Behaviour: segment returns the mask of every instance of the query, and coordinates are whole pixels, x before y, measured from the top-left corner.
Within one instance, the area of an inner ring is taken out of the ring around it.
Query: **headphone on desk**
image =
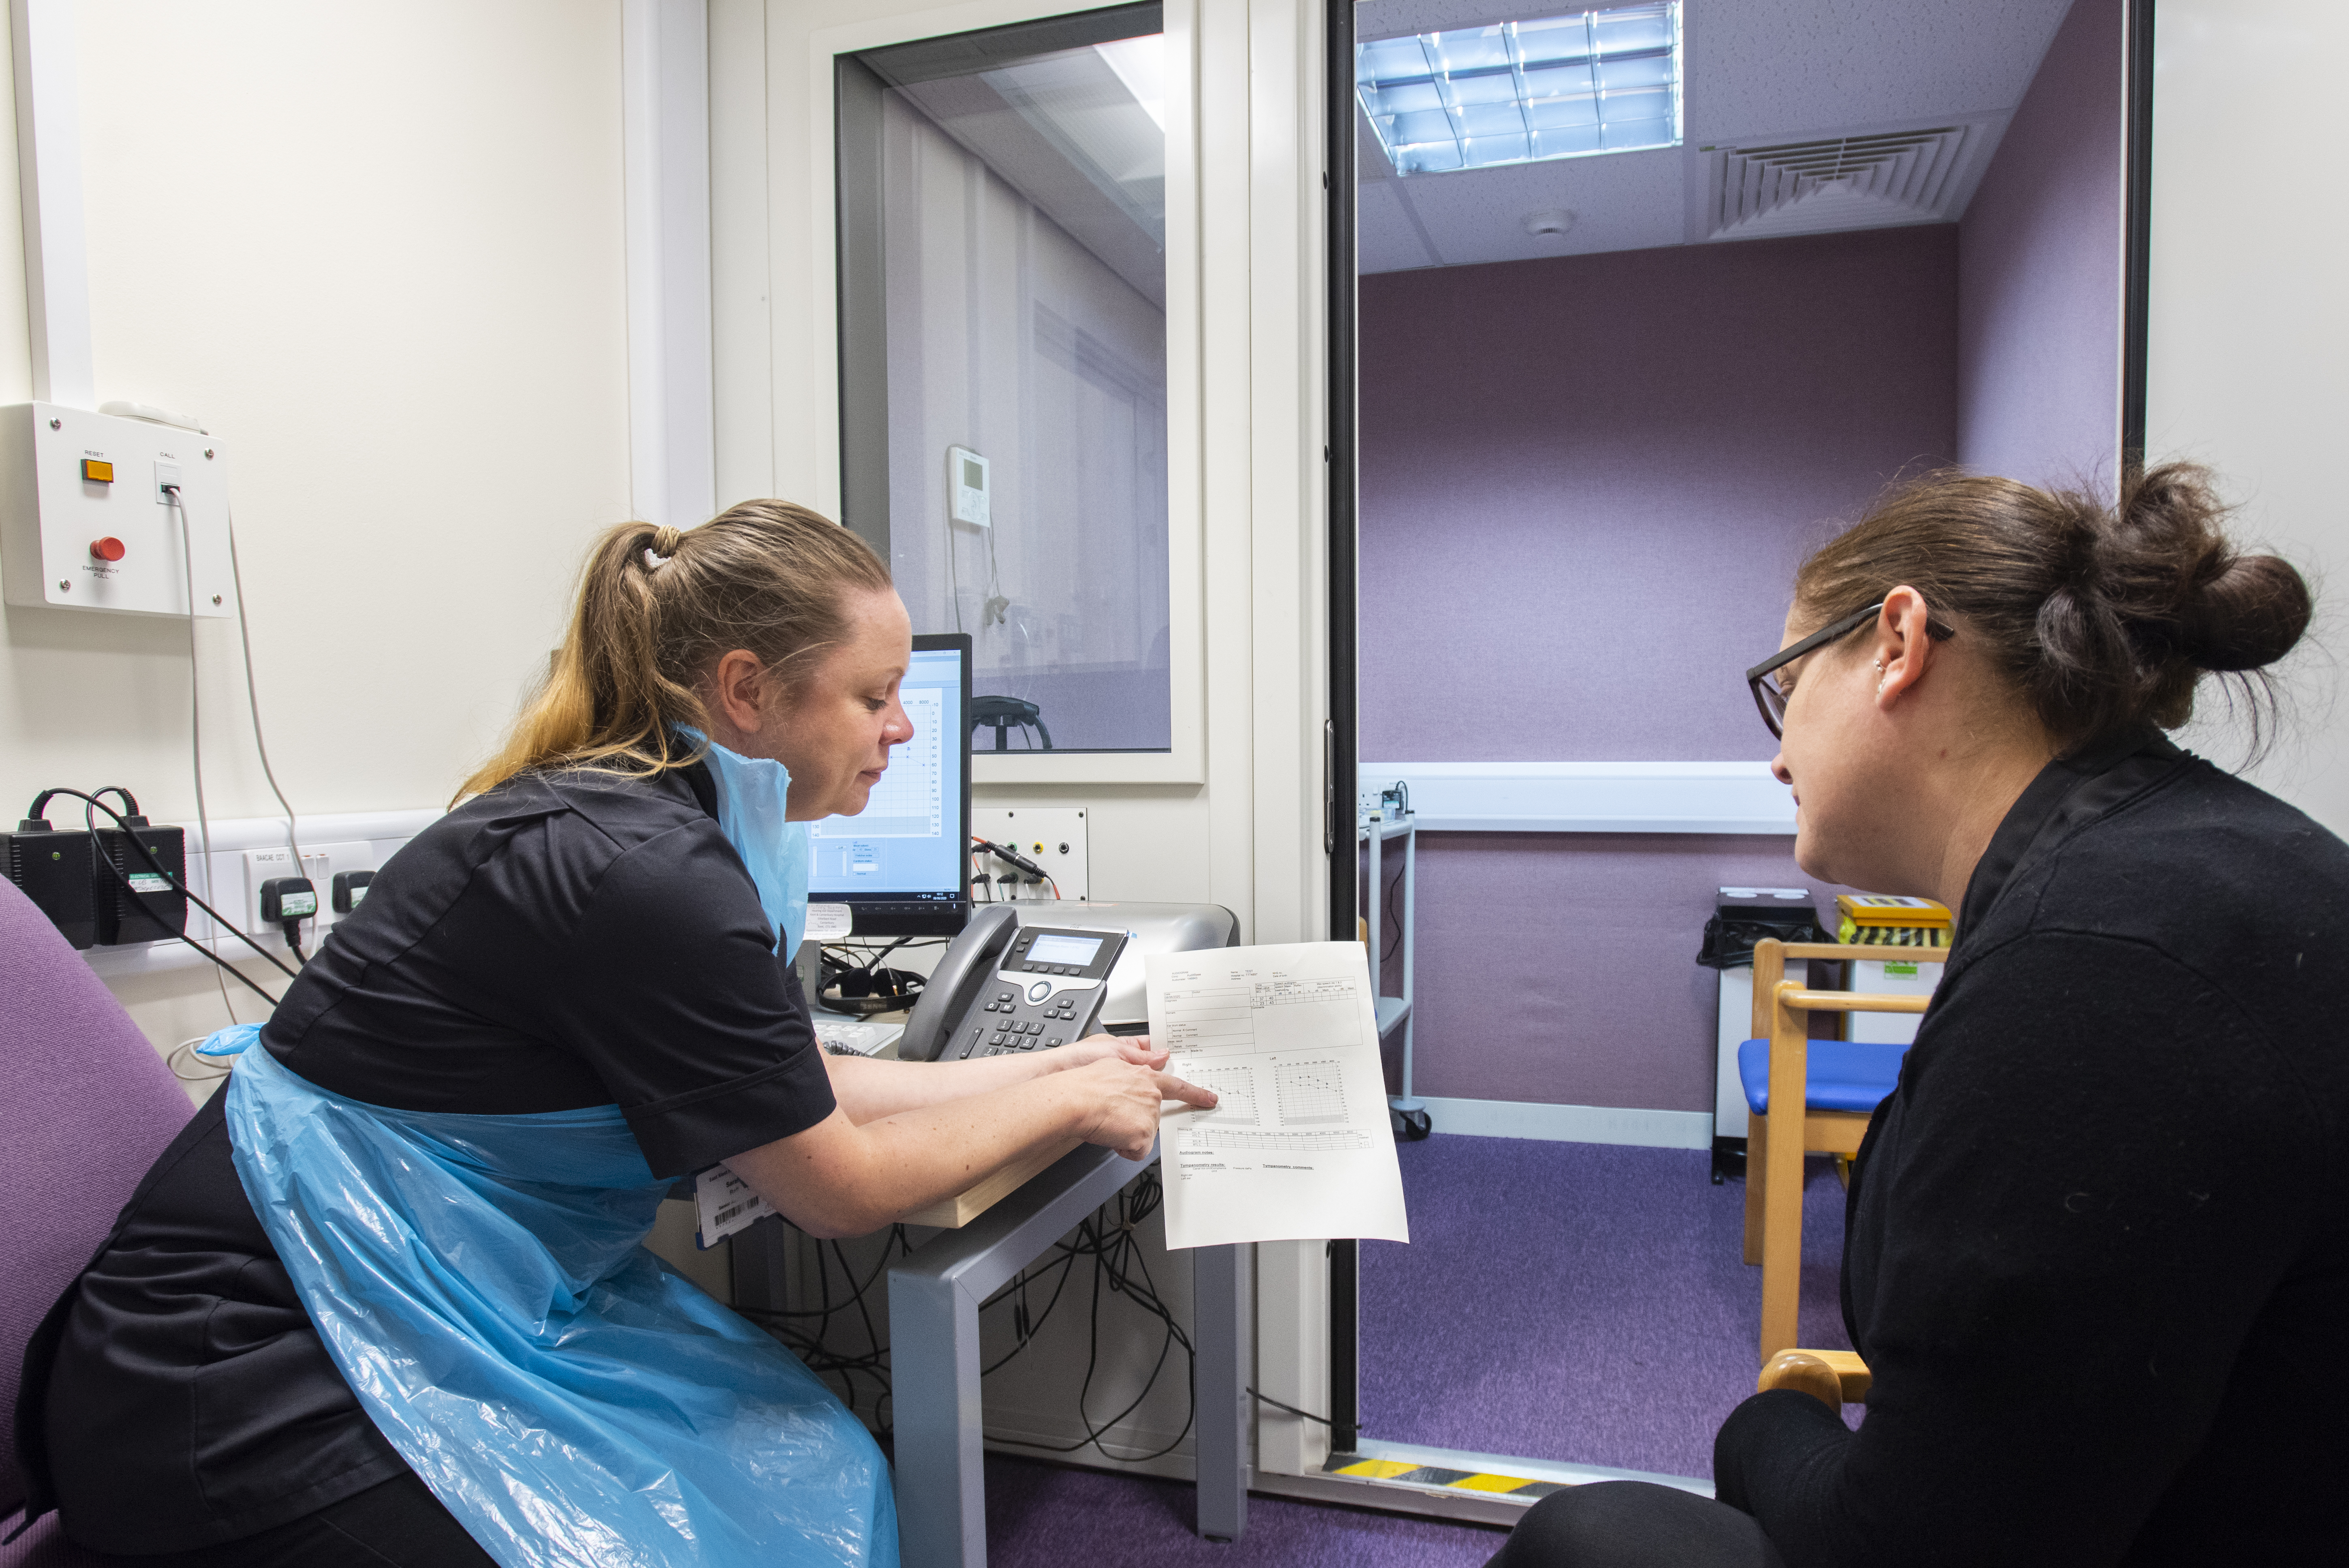
[[[859,1016],[911,1008],[920,998],[926,979],[920,973],[889,967],[867,968],[825,953],[823,958],[823,975],[818,1000],[823,1006],[833,1012]]]

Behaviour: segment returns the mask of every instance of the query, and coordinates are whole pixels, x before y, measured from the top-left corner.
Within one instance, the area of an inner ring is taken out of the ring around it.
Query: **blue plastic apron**
[[[216,1033],[204,1054],[237,1057],[225,1104],[236,1171],[329,1352],[378,1428],[487,1552],[505,1568],[716,1568],[897,1563],[896,1528],[888,1468],[869,1434],[797,1359],[640,1247],[670,1183],[654,1179],[616,1106],[514,1116],[410,1113],[366,1105],[316,1088],[254,1044],[257,1025]]]

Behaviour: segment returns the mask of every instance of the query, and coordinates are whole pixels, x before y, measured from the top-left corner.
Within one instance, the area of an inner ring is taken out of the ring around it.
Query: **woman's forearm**
[[[794,1224],[821,1237],[866,1234],[904,1215],[965,1190],[1004,1165],[1050,1144],[1081,1137],[1100,1119],[1099,1096],[1048,1077],[900,1111],[860,1125],[853,1121],[845,1106],[813,1129],[728,1159],[727,1164]],[[905,1064],[907,1069],[938,1064]]]
[[[834,1098],[850,1121],[861,1126],[906,1112],[936,1106],[1034,1081],[1058,1066],[1044,1053],[1022,1054],[955,1063],[877,1061],[857,1056],[829,1055],[825,1058]]]

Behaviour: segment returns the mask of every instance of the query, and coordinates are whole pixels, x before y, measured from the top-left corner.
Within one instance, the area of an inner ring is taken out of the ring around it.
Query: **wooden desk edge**
[[[900,1222],[945,1229],[959,1229],[966,1226],[1077,1147],[1083,1140],[1072,1138],[1042,1147],[1026,1159],[1014,1161],[960,1193],[904,1216]],[[905,1011],[867,1016],[863,1022],[903,1024],[910,1015]],[[874,1054],[872,1059],[895,1060],[898,1041],[894,1041]]]
[[[1044,1146],[1028,1158],[1009,1163],[965,1191],[904,1216],[901,1222],[947,1229],[963,1228],[1082,1144],[1082,1140],[1074,1137]]]

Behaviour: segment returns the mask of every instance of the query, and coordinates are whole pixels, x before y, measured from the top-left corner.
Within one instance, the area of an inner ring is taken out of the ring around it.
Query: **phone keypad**
[[[1082,1037],[1093,1024],[1106,998],[1107,987],[1101,982],[1058,990],[1049,981],[1029,976],[1105,974],[1124,944],[1121,937],[1090,966],[1048,965],[1016,960],[1009,968],[1020,978],[1011,983],[1001,978],[981,992],[978,1010],[967,1017],[941,1057],[946,1060],[969,1059],[1053,1048]]]

